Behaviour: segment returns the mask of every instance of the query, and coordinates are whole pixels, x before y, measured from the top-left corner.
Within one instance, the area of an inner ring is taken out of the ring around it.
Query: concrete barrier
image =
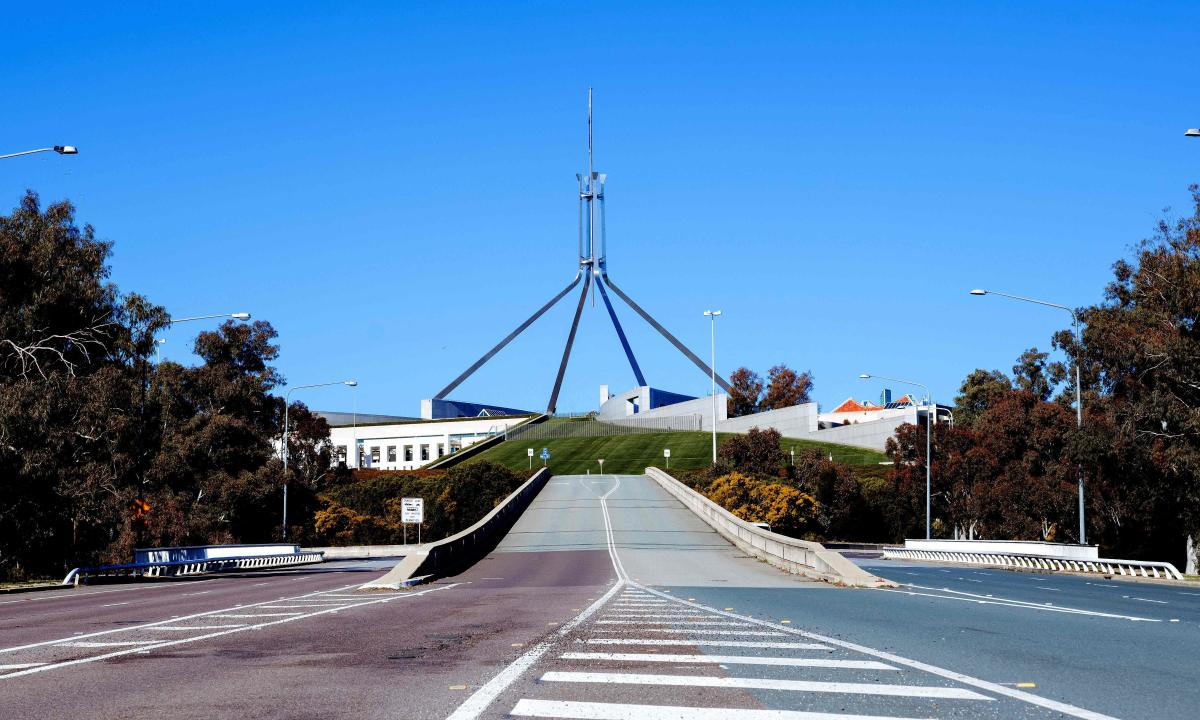
[[[409,554],[394,568],[381,578],[361,586],[359,590],[396,590],[416,584],[425,579],[449,574],[469,567],[491,552],[545,485],[551,475],[547,468],[542,468],[482,519],[463,531],[439,541],[425,544],[418,550]]]
[[[343,560],[389,558],[395,558],[402,557],[421,550],[425,545],[413,543],[412,544],[382,545],[338,546],[317,547],[305,548],[305,552],[320,552],[324,554],[325,560]]]
[[[840,585],[856,587],[896,587],[895,583],[872,575],[841,555],[815,542],[800,540],[764,530],[739,518],[658,468],[646,468],[646,474],[729,541],[744,552],[789,572]]]
[[[1099,558],[1077,559],[1052,555],[995,551],[988,552],[935,549],[934,550],[892,547],[886,547],[883,551],[884,559],[912,560],[986,566],[1049,572],[1061,571],[1066,572],[1099,574],[1110,577],[1121,576],[1183,580],[1184,576],[1170,562],[1158,562]]]

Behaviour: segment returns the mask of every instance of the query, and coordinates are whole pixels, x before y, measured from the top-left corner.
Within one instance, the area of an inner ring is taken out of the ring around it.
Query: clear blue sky
[[[10,208],[27,186],[49,201],[67,197],[115,248],[113,276],[123,290],[143,292],[178,316],[248,309],[280,332],[280,368],[292,385],[356,377],[360,411],[409,414],[567,282],[575,271],[575,173],[584,165],[585,88],[596,86],[597,168],[608,173],[609,259],[614,279],[702,356],[708,357],[707,307],[719,308],[718,371],[785,363],[815,372],[817,397],[828,408],[850,394],[874,398],[881,385],[856,379],[861,371],[925,380],[946,400],[973,367],[1008,369],[1025,347],[1043,347],[1068,318],[1037,307],[966,294],[977,285],[1079,305],[1100,301],[1113,262],[1149,232],[1165,206],[1187,210],[1186,184],[1200,179],[1200,142],[1182,137],[1186,127],[1200,126],[1196,3],[825,3],[696,3],[507,4],[509,3],[150,3],[101,12],[94,3],[12,6],[6,13],[0,153],[66,142],[81,147],[77,157],[43,155],[0,162],[0,194]],[[573,309],[566,300],[457,391],[455,397],[540,409],[548,396]],[[559,410],[592,409],[600,382],[621,390],[635,383],[600,304],[586,311]],[[680,392],[706,394],[709,381],[626,309],[619,309],[651,385]],[[187,362],[195,322],[167,332],[166,356]],[[316,408],[349,408],[348,392],[335,388],[303,395]]]

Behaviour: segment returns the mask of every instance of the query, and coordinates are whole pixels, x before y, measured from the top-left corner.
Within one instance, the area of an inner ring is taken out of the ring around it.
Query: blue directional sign
[[[551,458],[547,448],[543,448],[541,452],[540,457],[542,460],[546,461]]]

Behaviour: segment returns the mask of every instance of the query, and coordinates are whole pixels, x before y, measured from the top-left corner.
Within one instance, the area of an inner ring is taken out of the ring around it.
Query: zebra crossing
[[[800,629],[707,606],[625,580],[606,603],[568,633],[561,634],[527,671],[523,683],[516,684],[474,717],[553,718],[568,720],[907,720],[958,717],[1047,717],[1046,710],[1089,720],[1104,720],[1106,716],[832,638],[820,638]],[[649,618],[643,608],[655,608]]]

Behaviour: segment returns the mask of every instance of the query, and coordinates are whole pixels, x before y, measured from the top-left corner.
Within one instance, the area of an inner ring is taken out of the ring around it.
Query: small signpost
[[[597,460],[600,466],[600,473],[603,474],[603,466],[604,460],[605,459],[601,458]]]
[[[528,448],[527,453],[529,461],[529,469],[532,470],[532,460],[535,453],[533,448]]]
[[[404,543],[407,544],[407,524],[414,523],[418,525],[418,544],[421,544],[421,525],[423,522],[423,498],[407,498],[402,498],[401,506],[402,514],[401,518],[403,527],[404,537]]]
[[[550,458],[550,454],[547,448],[544,447],[540,453],[540,457],[543,461],[543,466],[545,467],[547,466],[547,462]]]
[[[664,451],[664,456],[666,464],[666,469],[669,469],[669,459],[671,455],[671,452],[669,448],[665,448]]]

